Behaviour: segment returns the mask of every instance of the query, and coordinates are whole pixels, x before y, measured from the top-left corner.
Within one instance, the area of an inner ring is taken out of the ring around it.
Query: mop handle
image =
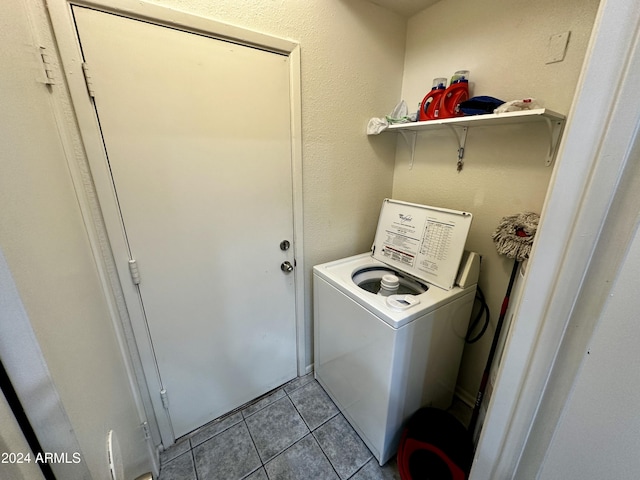
[[[484,395],[488,381],[492,363],[499,340],[501,331],[509,304],[509,300],[518,270],[519,263],[516,259],[514,263],[507,289],[502,305],[494,336],[492,342],[486,365],[484,370],[469,426],[469,432],[474,433]]]

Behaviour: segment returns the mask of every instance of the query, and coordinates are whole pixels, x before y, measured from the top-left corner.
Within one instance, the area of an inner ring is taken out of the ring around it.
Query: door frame
[[[86,182],[86,173],[76,159],[69,160],[75,189],[86,193],[78,196],[80,204],[85,203],[85,195],[98,198],[100,208],[84,204],[85,222],[97,231],[97,235],[90,235],[98,266],[107,284],[105,288],[116,327],[124,339],[126,354],[136,374],[131,382],[141,395],[154,444],[169,447],[175,440],[168,413],[163,407],[160,395],[161,384],[149,333],[137,288],[133,283],[119,280],[129,277],[130,254],[112,180],[107,164],[107,158],[93,103],[88,93],[82,69],[83,60],[72,15],[72,6],[88,7],[93,9],[213,38],[232,42],[288,56],[290,69],[291,161],[293,204],[293,245],[296,264],[294,284],[297,362],[298,375],[306,374],[306,356],[304,314],[304,267],[303,244],[301,104],[300,61],[300,46],[297,42],[249,30],[225,23],[136,0],[49,0],[47,4],[83,146],[93,182]]]

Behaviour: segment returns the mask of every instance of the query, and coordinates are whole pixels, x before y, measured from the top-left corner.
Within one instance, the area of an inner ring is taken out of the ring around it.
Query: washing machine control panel
[[[385,198],[381,211],[373,247],[373,257],[381,262],[421,280],[431,283],[448,290],[453,287],[460,263],[472,219],[471,213],[414,204]]]

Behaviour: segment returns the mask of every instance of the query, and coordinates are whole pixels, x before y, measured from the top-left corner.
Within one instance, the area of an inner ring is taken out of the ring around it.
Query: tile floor
[[[380,467],[377,461],[315,379],[311,374],[296,379],[245,407],[210,423],[187,436],[161,454],[160,480],[298,480],[400,480],[395,459]]]

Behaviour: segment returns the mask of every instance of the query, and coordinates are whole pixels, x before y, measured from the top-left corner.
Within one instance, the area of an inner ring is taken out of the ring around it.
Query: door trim
[[[102,137],[92,101],[88,94],[82,70],[83,60],[72,14],[72,6],[85,7],[188,32],[233,42],[289,56],[290,70],[291,146],[293,206],[294,254],[296,262],[295,281],[295,297],[297,364],[299,376],[306,373],[306,333],[304,322],[304,278],[302,186],[302,143],[300,67],[300,47],[297,42],[268,35],[209,19],[140,1],[126,0],[49,0],[47,4],[64,71],[86,156],[69,156],[68,160],[71,171],[81,172],[84,166],[81,162],[88,162],[93,182],[80,181],[82,174],[74,175],[74,188],[83,193],[78,195],[88,228],[98,230],[98,235],[90,237],[99,268],[106,273],[105,287],[117,330],[131,331],[133,335],[125,335],[128,360],[133,364],[134,370],[142,370],[144,378],[139,375],[131,380],[141,394],[151,431],[158,431],[160,438],[152,438],[157,447],[161,443],[166,447],[174,443],[175,439],[168,414],[164,408],[159,394],[161,386],[152,346],[137,288],[132,283],[119,281],[129,277],[128,262],[130,255],[111,177],[108,169]],[[86,196],[99,199],[99,210],[85,203]]]

